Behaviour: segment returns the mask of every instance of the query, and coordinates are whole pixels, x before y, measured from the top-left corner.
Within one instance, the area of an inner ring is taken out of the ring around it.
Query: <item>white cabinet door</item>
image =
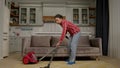
[[[81,11],[81,15],[80,15],[82,18],[81,17],[82,21],[81,19],[82,23],[81,21],[82,25],[89,25],[89,15],[88,17],[89,13],[88,8],[82,8],[80,9]]]
[[[2,52],[3,57],[10,55],[9,54],[9,22],[10,18],[9,14],[10,16],[10,12],[8,8],[8,7],[5,6],[4,9],[4,17],[3,28],[3,32],[2,36],[3,34],[2,39],[2,44],[3,54]]]
[[[6,35],[6,37],[3,37],[3,57],[5,57],[9,55],[9,39]]]
[[[20,37],[11,36],[10,38],[10,42],[9,46],[10,50],[9,48],[10,53],[15,52],[21,52],[22,46],[22,38]]]
[[[28,23],[30,24],[28,25],[42,25],[43,24],[42,19],[42,9],[39,7],[29,7],[28,10],[28,14],[29,12],[28,16],[29,18],[27,19],[29,19]]]
[[[24,6],[26,7],[23,6],[21,7],[20,8],[20,15],[19,19],[20,25],[42,25],[43,24],[42,19],[42,7],[41,7],[35,6],[37,7],[33,6],[35,7],[31,6],[26,6],[28,7]]]
[[[22,25],[26,25],[28,20],[27,17],[28,19],[28,11],[26,7],[20,7],[20,11],[19,16],[20,14],[19,19],[19,24]]]
[[[15,42],[14,41],[14,37],[9,37],[10,41],[9,39],[9,53],[15,52],[13,51],[16,50],[12,48],[14,48],[14,44]]]
[[[8,52],[9,47],[8,42],[9,44],[9,37],[8,39],[9,33],[9,21],[10,17],[9,19],[10,15],[10,12],[7,6],[4,5],[4,1],[6,0],[0,0],[0,10],[1,8],[0,13],[0,59],[1,59],[6,56],[8,56],[9,50]]]
[[[89,15],[88,10],[88,8],[73,8],[67,7],[66,10],[66,17],[67,15],[66,19],[72,22],[77,25],[88,25],[89,23],[88,24],[89,20],[88,15]]]

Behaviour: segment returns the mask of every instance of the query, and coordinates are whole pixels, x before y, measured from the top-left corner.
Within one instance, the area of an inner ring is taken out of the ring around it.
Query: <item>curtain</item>
[[[102,45],[103,55],[107,56],[108,54],[108,46],[109,32],[109,9],[108,2],[109,4],[108,0],[97,0],[96,3],[96,37],[101,37],[102,39]]]

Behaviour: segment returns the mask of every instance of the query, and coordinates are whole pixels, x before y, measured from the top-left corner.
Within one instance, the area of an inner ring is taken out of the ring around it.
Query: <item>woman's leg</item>
[[[69,62],[75,62],[76,57],[76,53],[78,42],[80,36],[80,32],[76,34],[72,37],[72,39],[70,47],[71,52],[69,60]]]
[[[69,37],[68,46],[68,53],[70,57],[71,54],[71,47],[72,37]],[[69,62],[69,59],[68,60]]]

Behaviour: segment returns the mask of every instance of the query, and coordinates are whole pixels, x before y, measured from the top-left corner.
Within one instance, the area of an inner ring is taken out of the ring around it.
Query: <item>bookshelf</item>
[[[19,6],[16,6],[14,2],[12,2],[11,5],[10,18],[10,23],[11,27],[13,25],[19,25]]]

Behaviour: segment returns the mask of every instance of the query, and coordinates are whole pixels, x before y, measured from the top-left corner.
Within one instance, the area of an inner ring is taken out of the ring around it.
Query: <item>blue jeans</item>
[[[78,41],[80,37],[80,32],[77,33],[73,36],[72,37],[70,36],[68,45],[69,57],[69,62],[74,62],[76,58],[76,53],[77,49]]]

